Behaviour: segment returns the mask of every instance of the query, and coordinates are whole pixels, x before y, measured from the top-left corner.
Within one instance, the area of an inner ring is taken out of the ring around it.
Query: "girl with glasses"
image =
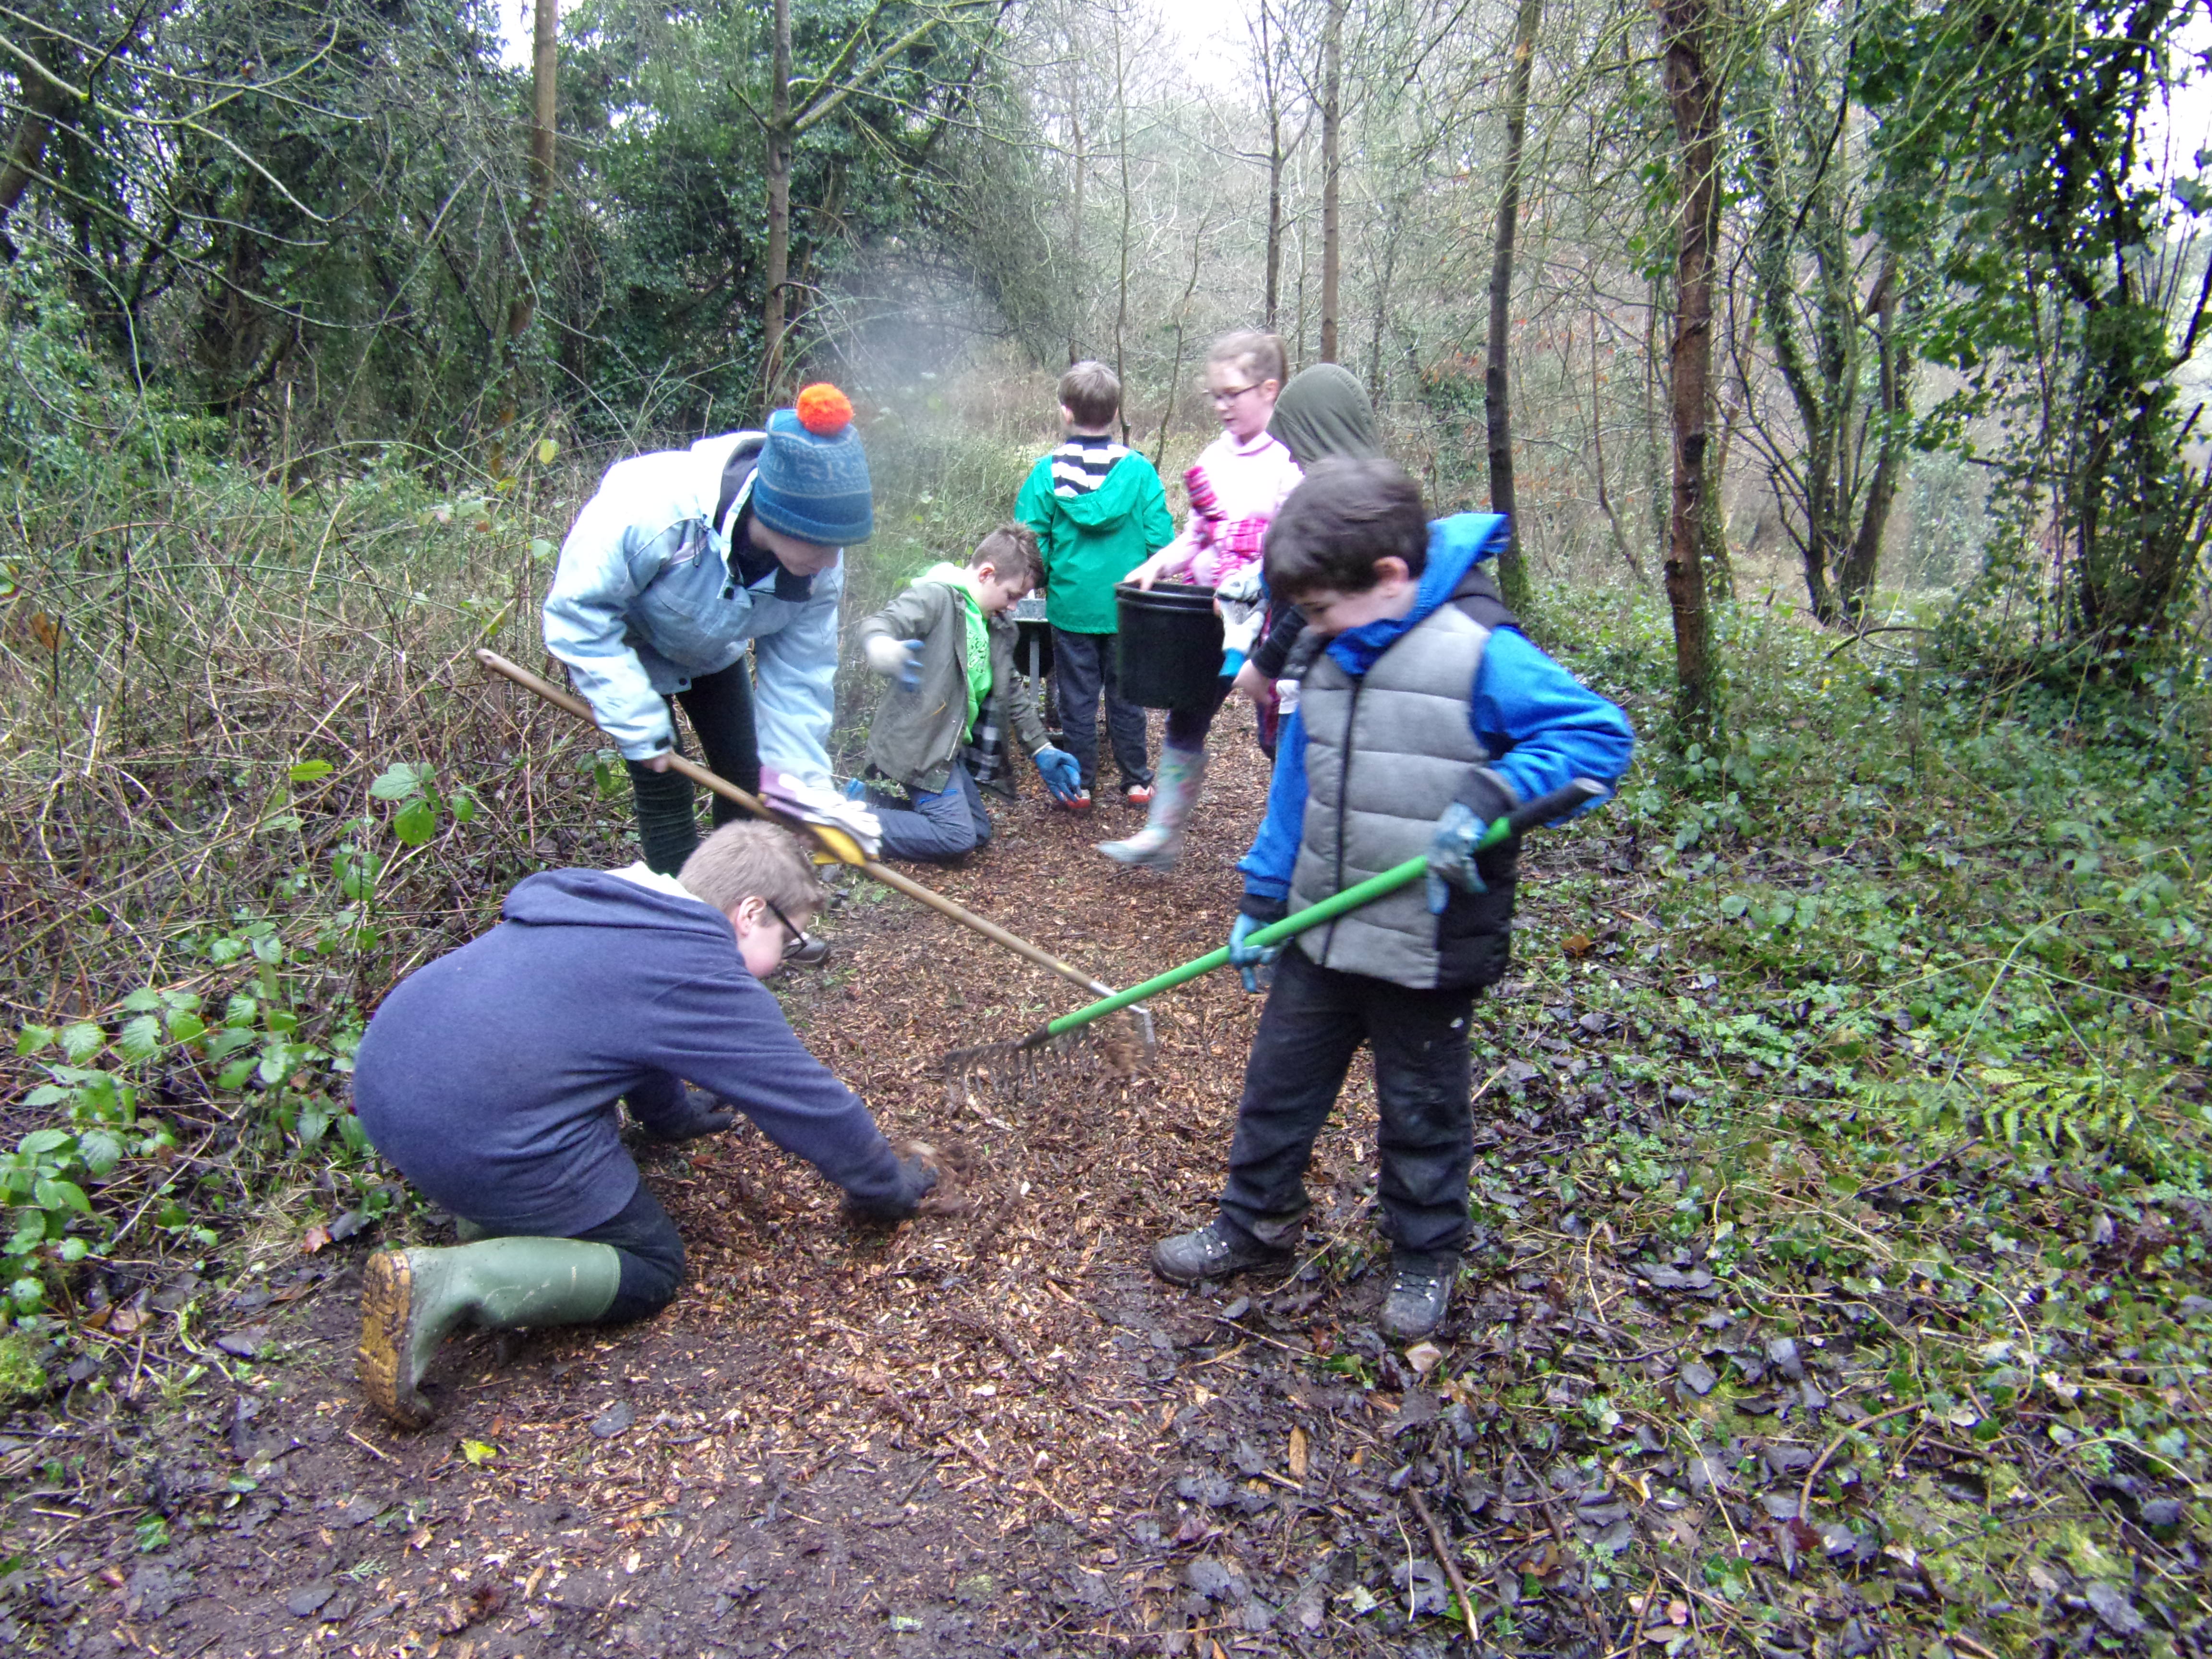
[[[1128,580],[1146,590],[1163,577],[1214,588],[1224,624],[1224,662],[1210,695],[1194,705],[1169,710],[1164,750],[1146,827],[1131,838],[1100,844],[1099,850],[1124,865],[1165,870],[1177,862],[1185,826],[1200,792],[1206,765],[1206,742],[1212,720],[1253,644],[1261,618],[1260,558],[1267,526],[1303,475],[1289,450],[1267,429],[1287,368],[1283,342],[1273,335],[1244,330],[1218,339],[1209,352],[1205,379],[1223,431],[1185,474],[1191,514],[1176,539],[1132,572]]]

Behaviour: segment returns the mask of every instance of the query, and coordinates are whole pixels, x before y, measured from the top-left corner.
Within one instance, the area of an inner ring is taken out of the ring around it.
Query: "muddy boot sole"
[[[425,1426],[434,1414],[416,1388],[412,1371],[410,1331],[414,1310],[412,1273],[404,1252],[382,1250],[371,1256],[363,1273],[362,1333],[357,1354],[359,1382],[370,1403],[395,1424],[411,1430]]]

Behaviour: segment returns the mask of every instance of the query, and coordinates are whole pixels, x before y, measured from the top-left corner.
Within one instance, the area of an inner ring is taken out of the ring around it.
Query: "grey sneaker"
[[[1158,1241],[1152,1250],[1151,1262],[1158,1275],[1177,1284],[1189,1285],[1249,1269],[1287,1262],[1291,1254],[1288,1248],[1264,1244],[1218,1218],[1202,1229]]]
[[[1394,1277],[1378,1318],[1379,1329],[1390,1339],[1410,1342],[1431,1335],[1443,1323],[1461,1261],[1455,1254],[1421,1255],[1401,1253],[1394,1255]]]

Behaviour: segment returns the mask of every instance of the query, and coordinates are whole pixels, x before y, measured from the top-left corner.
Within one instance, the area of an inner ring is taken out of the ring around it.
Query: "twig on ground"
[[[1472,1649],[1480,1651],[1480,1632],[1476,1606],[1468,1586],[1448,1548],[1441,1528],[1418,1490],[1409,1485],[1405,1492],[1409,1503],[1425,1528],[1441,1565],[1457,1595]]]
[[[345,1432],[348,1437],[355,1442],[379,1460],[389,1463],[397,1462],[391,1455],[351,1429],[347,1429]]]
[[[1229,1325],[1246,1339],[1258,1341],[1302,1358],[1312,1358],[1310,1349],[1302,1349],[1250,1330],[1238,1322],[1218,1313],[1208,1316],[1217,1322]]]
[[[1978,1143],[1983,1137],[1976,1133],[1922,1165],[1869,1188],[1863,1188],[1854,1196],[1862,1200],[1926,1174]]]
[[[994,1340],[1034,1384],[1041,1388],[1048,1385],[1048,1381],[1018,1346],[1009,1333],[978,1315],[969,1314],[961,1316],[958,1322],[965,1328]]]
[[[1917,1403],[1902,1406],[1873,1415],[1849,1426],[1823,1449],[1808,1469],[1800,1492],[1797,1512],[1800,1519],[1806,1519],[1814,1483],[1829,1460],[1852,1433],[1863,1431],[1884,1420],[1923,1408]]]

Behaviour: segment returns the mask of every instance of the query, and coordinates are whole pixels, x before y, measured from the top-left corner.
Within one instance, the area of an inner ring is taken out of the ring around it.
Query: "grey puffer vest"
[[[1480,580],[1399,638],[1357,679],[1323,651],[1304,675],[1299,705],[1306,732],[1309,793],[1290,897],[1292,908],[1303,908],[1426,852],[1437,820],[1491,757],[1469,726],[1469,702],[1491,630],[1476,615],[1511,622],[1486,580]],[[1508,962],[1518,839],[1494,848],[1477,861],[1490,890],[1472,896],[1455,890],[1443,917],[1431,915],[1421,881],[1297,938],[1297,946],[1317,964],[1418,989],[1479,988],[1501,978]]]

